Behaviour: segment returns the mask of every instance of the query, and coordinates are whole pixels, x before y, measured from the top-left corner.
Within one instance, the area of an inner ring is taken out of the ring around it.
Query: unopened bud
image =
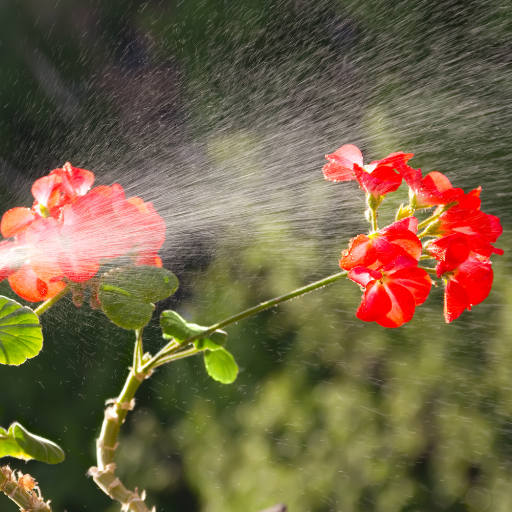
[[[404,206],[402,203],[397,211],[395,220],[398,221],[408,217],[411,217],[414,213],[413,209],[410,205]]]

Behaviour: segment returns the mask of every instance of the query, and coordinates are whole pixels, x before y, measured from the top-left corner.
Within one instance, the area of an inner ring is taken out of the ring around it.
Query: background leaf
[[[62,449],[56,444],[46,439],[31,433],[18,423],[13,423],[9,428],[8,433],[0,427],[0,457],[10,456],[25,460],[29,460],[33,459],[50,464],[56,464],[64,461],[65,455]]]
[[[224,384],[230,384],[236,379],[238,372],[238,367],[232,355],[228,351],[223,348],[212,351],[207,350],[204,354],[205,365],[208,373],[212,378]]]
[[[127,266],[114,269],[102,275],[98,295],[102,308],[108,318],[117,325],[126,329],[135,329],[140,328],[147,324],[151,318],[154,308],[154,302],[164,299],[173,294],[179,286],[178,280],[172,272],[162,268],[150,266]]]
[[[43,339],[41,327],[38,316],[29,308],[24,306],[13,300],[0,296],[0,363],[11,365],[19,365],[25,362],[29,358],[36,356],[42,350]]]

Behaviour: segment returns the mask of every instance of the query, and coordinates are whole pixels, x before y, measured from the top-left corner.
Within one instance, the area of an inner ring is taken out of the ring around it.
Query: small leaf
[[[214,351],[205,350],[204,354],[205,365],[208,373],[212,378],[224,384],[229,384],[235,381],[238,373],[238,367],[232,355],[227,350],[220,348]]]
[[[26,360],[35,356],[41,351],[43,343],[42,329],[39,322],[39,318],[31,309],[0,295],[0,364],[19,365],[25,362]]]
[[[160,322],[162,329],[164,339],[174,339],[179,342],[181,342],[191,337],[199,335],[209,328],[195,324],[189,323],[176,312],[171,310],[162,312]],[[207,338],[202,338],[194,341],[195,346],[201,350],[207,349],[216,350],[220,348],[226,343],[227,337],[227,333],[221,330],[216,330]]]
[[[18,423],[13,423],[9,428],[8,433],[0,427],[0,457],[9,456],[27,460],[33,459],[50,464],[54,464],[62,462],[65,457],[63,450],[56,444],[46,439],[30,433]]]
[[[176,291],[179,284],[175,275],[166,269],[150,266],[126,266],[114,269],[102,275],[100,282],[98,296],[101,306],[107,317],[117,325],[126,329],[137,329],[142,327],[150,321],[154,308],[154,302],[165,299]]]

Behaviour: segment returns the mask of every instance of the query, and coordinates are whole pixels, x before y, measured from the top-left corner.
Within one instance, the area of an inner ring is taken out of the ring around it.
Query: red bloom
[[[391,154],[387,157],[381,160],[372,162],[370,164],[363,166],[363,159],[361,151],[355,145],[344,145],[331,154],[325,156],[330,162],[324,166],[323,170],[325,178],[332,181],[347,181],[356,179],[363,190],[377,198],[397,190],[400,186],[402,177],[394,171],[400,164],[404,164],[414,155],[401,152]]]
[[[447,177],[441,173],[436,171],[430,172],[423,179],[421,169],[415,169],[409,166],[405,163],[399,162],[397,169],[404,179],[410,188],[410,192],[413,197],[412,203],[421,208],[436,205],[443,205],[455,201],[464,194],[462,189],[454,188]]]
[[[87,193],[94,179],[92,172],[66,165],[61,169],[56,169],[47,176],[36,181],[32,189],[33,194],[36,200],[32,209],[16,208],[4,213],[0,226],[3,237],[13,237],[13,241],[0,242],[0,257],[3,265],[0,269],[0,280],[7,277],[14,291],[27,300],[36,301],[48,299],[60,291],[68,281],[84,282],[96,275],[102,263],[110,259],[124,257],[132,264],[162,266],[158,253],[165,237],[165,223],[150,204],[136,197],[127,200],[120,185],[98,187]]]
[[[348,277],[366,289],[361,303],[357,311],[356,316],[363,321],[370,322],[374,321],[383,327],[398,327],[412,319],[416,307],[425,301],[431,289],[431,281],[426,271],[417,267],[417,260],[402,256],[390,265],[380,271],[362,267],[356,267],[349,271]]]
[[[446,322],[449,323],[459,317],[466,309],[470,310],[472,306],[476,305],[483,301],[489,294],[492,286],[493,278],[493,272],[491,267],[491,263],[488,259],[479,257],[476,255],[470,255],[452,274],[448,274],[446,283],[445,294],[444,314]]]
[[[498,237],[502,234],[503,230],[499,218],[493,215],[487,214],[479,210],[462,208],[455,206],[442,214],[439,218],[439,225],[437,229],[437,233],[444,235],[459,233],[471,236],[479,236],[484,238],[487,242],[492,243],[496,242]],[[492,247],[492,252],[499,254],[503,254],[502,250]]]
[[[416,217],[408,217],[408,218],[400,220],[381,230],[368,236],[362,234],[352,239],[347,250],[342,252],[342,257],[339,263],[341,268],[345,270],[350,270],[359,266],[377,270],[389,264],[399,256],[404,255],[412,258],[418,262],[422,252],[422,244],[416,235],[418,223]]]

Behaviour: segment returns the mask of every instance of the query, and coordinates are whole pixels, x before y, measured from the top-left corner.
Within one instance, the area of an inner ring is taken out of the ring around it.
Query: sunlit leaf
[[[56,444],[48,440],[27,431],[24,427],[17,423],[13,423],[7,432],[0,427],[0,457],[9,456],[25,460],[29,460],[33,459],[50,464],[54,464],[62,462],[65,457],[63,450]]]
[[[101,306],[107,317],[117,325],[126,329],[134,329],[141,328],[149,322],[155,307],[154,302],[164,299],[173,294],[179,286],[178,280],[172,272],[162,268],[150,266],[127,266],[114,269],[101,276],[98,296]]]
[[[180,343],[190,337],[196,336],[207,330],[207,327],[200,326],[196,324],[189,323],[176,312],[171,310],[162,312],[160,322],[164,339],[174,339]],[[201,338],[193,342],[198,349],[202,350],[206,349],[217,350],[225,344],[227,339],[227,333],[221,330],[217,330],[205,338]]]
[[[205,350],[204,355],[205,365],[208,373],[212,378],[224,384],[230,384],[236,379],[238,372],[238,367],[232,355],[226,349],[221,348],[214,351]]]
[[[38,317],[31,309],[0,295],[0,364],[19,365],[25,362],[26,360],[35,356],[41,351],[43,342],[42,332]]]

